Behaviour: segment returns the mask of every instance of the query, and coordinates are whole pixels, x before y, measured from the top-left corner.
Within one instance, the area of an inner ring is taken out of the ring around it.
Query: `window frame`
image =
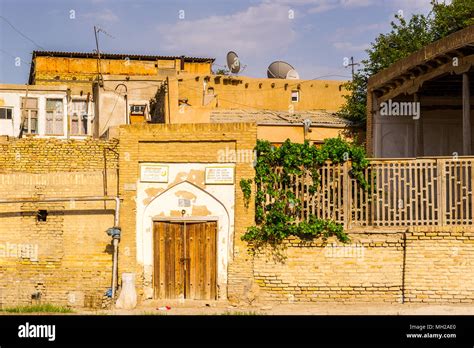
[[[21,105],[22,125],[21,123],[22,131],[25,132],[26,130],[26,134],[35,135],[39,135],[39,124],[38,119],[39,119],[38,115],[39,111],[39,97],[21,97]],[[26,102],[30,99],[36,101],[36,107],[34,108],[26,106]],[[31,131],[32,119],[36,119],[36,127],[34,132]],[[36,112],[35,117],[32,117],[32,112]],[[26,125],[24,124],[26,120]]]
[[[62,98],[46,98],[45,111],[45,135],[50,136],[63,136],[64,134],[64,123],[65,119],[64,108],[64,99]],[[48,101],[60,101],[61,103],[61,120],[59,121],[57,120],[57,116],[56,112],[58,111],[56,107],[54,110],[53,110],[48,109]],[[48,121],[52,121],[52,131],[50,134],[48,131]],[[58,121],[61,125],[61,133],[56,133],[57,123]],[[52,111],[52,118],[47,117],[49,112],[50,112]]]
[[[300,101],[300,91],[298,90],[292,90],[291,93],[291,102],[296,103]],[[294,94],[296,94],[296,100],[292,99],[294,98]]]
[[[5,115],[7,116],[4,118],[3,119],[0,115],[0,120],[13,120],[13,114],[14,108],[9,106],[0,106],[0,109],[4,109],[5,111],[10,111],[10,118],[8,118],[8,112]]]
[[[69,131],[71,136],[87,136],[89,133],[89,119],[91,116],[89,112],[89,103],[87,99],[73,98],[70,102],[71,107],[67,109],[70,111],[69,124]],[[79,101],[85,105],[84,111],[86,112],[82,115],[75,115],[75,111],[76,111],[73,107],[74,103],[78,103]],[[73,129],[72,124],[77,118],[78,125],[78,133],[73,133]],[[85,129],[83,128],[84,124],[84,115],[86,118]]]

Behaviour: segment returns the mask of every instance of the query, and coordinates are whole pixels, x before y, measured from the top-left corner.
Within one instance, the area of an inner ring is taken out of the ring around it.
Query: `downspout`
[[[106,231],[112,238],[112,242],[114,250],[113,257],[112,281],[111,292],[111,298],[114,299],[117,286],[118,272],[118,246],[120,241],[121,233],[121,229],[119,226],[119,209],[116,209],[116,212],[114,222],[114,226]],[[115,197],[116,199],[116,206],[120,208],[120,201],[119,197]]]

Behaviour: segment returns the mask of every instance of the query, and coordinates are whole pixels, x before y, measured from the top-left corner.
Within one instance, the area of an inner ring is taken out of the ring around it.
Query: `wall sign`
[[[150,182],[167,183],[169,179],[168,180],[169,172],[169,166],[165,165],[153,164],[140,164],[140,182]]]
[[[205,167],[205,184],[234,184],[234,166],[216,166],[214,167]]]

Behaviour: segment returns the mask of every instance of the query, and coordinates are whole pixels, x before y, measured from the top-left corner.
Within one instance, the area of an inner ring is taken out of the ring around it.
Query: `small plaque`
[[[205,172],[205,184],[234,184],[234,167],[228,166],[218,166],[214,167],[206,167]]]
[[[152,164],[141,164],[140,169],[140,182],[151,182],[166,183],[168,182],[169,166],[164,165]]]
[[[191,205],[191,201],[188,199],[178,199],[178,207],[190,207]]]

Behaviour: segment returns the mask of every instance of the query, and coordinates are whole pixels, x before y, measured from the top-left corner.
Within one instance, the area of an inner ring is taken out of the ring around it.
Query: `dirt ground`
[[[247,306],[232,305],[227,302],[212,302],[190,301],[183,302],[171,301],[149,301],[141,304],[132,310],[114,309],[80,313],[86,314],[129,315],[474,315],[474,305],[470,304],[449,304],[443,305],[421,304],[360,303],[356,304],[326,303],[310,304],[266,304]],[[166,309],[167,305],[171,309]]]

